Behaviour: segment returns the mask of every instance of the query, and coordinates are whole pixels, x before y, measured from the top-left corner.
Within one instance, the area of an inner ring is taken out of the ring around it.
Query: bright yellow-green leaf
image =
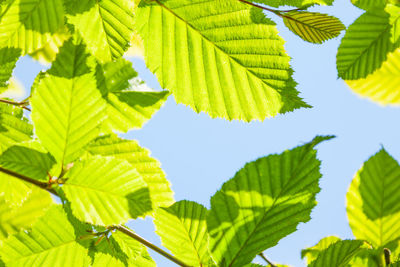
[[[133,34],[133,3],[129,0],[71,0],[66,2],[67,10],[67,14],[68,22],[72,24],[81,35],[93,55],[102,62],[106,62],[121,57],[128,48],[131,39]]]
[[[347,214],[350,226],[353,232],[354,236],[358,239],[366,240],[376,248],[387,245],[390,242],[400,237],[400,197],[398,193],[400,186],[400,165],[383,149],[382,149],[363,164],[361,168],[356,174],[347,193]]]
[[[35,223],[37,219],[44,215],[47,209],[51,206],[53,202],[50,193],[38,188],[33,188],[31,193],[23,203],[21,206],[15,207],[16,206],[11,207],[4,199],[5,198],[0,197],[0,239],[3,239],[12,234],[18,233],[19,231],[23,229],[27,230]]]
[[[53,35],[45,45],[39,49],[29,54],[31,57],[39,61],[40,63],[45,64],[49,64],[54,61],[59,50],[63,43],[71,37],[71,35],[66,28],[66,26],[59,31]]]
[[[324,14],[314,12],[298,11],[293,11],[289,12],[282,12],[281,15],[286,26],[294,33],[300,37],[304,40],[313,43],[318,43],[320,44],[327,40],[337,37],[340,33],[345,27],[340,21],[340,20],[335,17]]]
[[[79,233],[83,235],[84,229],[77,229],[77,227],[82,227],[80,224],[71,222],[71,220],[63,210],[62,207],[57,205],[49,209],[33,226],[31,231],[27,232],[23,231],[5,240],[0,251],[0,255],[7,267],[16,267],[39,266],[44,267],[67,266],[89,266],[90,260],[87,247],[80,243],[80,237]]]
[[[159,110],[166,100],[169,95],[168,91],[157,92],[150,89],[145,84],[138,76],[137,72],[132,67],[132,63],[122,58],[98,67],[97,74],[97,83],[102,92],[103,96],[107,103],[107,119],[104,126],[111,131],[126,132],[132,129],[141,128],[145,122],[149,120],[155,112]]]
[[[143,178],[149,188],[151,200],[154,208],[161,206],[162,207],[168,207],[174,203],[173,192],[170,187],[171,186],[164,172],[161,168],[161,164],[157,160],[150,156],[150,150],[140,147],[136,140],[132,140],[122,139],[115,135],[107,135],[105,136],[99,137],[89,144],[87,148],[86,148],[88,152],[94,155],[110,156],[121,159],[127,160],[139,173]]]
[[[292,75],[292,70],[289,64],[290,58],[286,53],[283,40],[278,34],[275,24],[260,11],[248,5],[235,0],[210,1],[196,0],[191,1],[181,0],[167,1],[163,0],[147,1],[142,0],[137,9],[136,27],[144,42],[145,60],[149,69],[156,74],[161,86],[173,93],[177,102],[190,106],[197,112],[206,112],[212,117],[249,121],[260,120],[303,107],[310,107],[299,98]]]
[[[100,124],[106,117],[105,109],[106,105],[96,84],[93,59],[87,53],[83,44],[75,44],[73,40],[65,42],[52,66],[40,80],[37,85],[34,91],[31,99],[32,111],[32,117],[35,127],[36,133],[44,147],[49,151],[60,164],[68,164],[78,157],[84,151],[81,149],[100,134]]]
[[[189,266],[209,266],[213,264],[208,247],[208,236],[206,220],[207,213],[207,209],[201,205],[190,201],[180,201],[167,208],[161,208],[157,209],[154,218],[154,223],[156,228],[156,232],[161,239],[163,245],[167,248],[179,259]]]
[[[8,2],[0,19],[0,47],[11,47],[20,48],[23,53],[30,53],[46,45],[46,44],[50,39],[64,24],[63,0],[16,0],[14,1],[8,1]]]
[[[144,215],[152,210],[152,206],[148,188],[142,178],[133,166],[126,161],[114,158],[95,156],[82,161],[75,162],[72,168],[66,175],[68,178],[62,188],[66,197],[71,203],[72,213],[80,220],[97,225],[107,226],[120,224]]]

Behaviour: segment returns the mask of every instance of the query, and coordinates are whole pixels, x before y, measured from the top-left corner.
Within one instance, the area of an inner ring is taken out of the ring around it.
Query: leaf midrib
[[[261,219],[259,221],[255,226],[253,230],[248,236],[248,237],[236,254],[229,265],[229,267],[232,267],[235,261],[241,253],[241,252],[246,246],[248,242],[255,233],[256,233],[259,226],[264,220],[264,219],[275,206],[276,203],[279,199],[281,195],[285,190],[285,187],[290,183],[291,179],[288,179],[288,180],[284,185],[276,198],[269,208],[263,215]],[[303,154],[301,159],[300,161],[304,160],[306,153],[307,155],[309,151],[307,151],[307,152]],[[295,170],[291,176],[291,178],[295,176],[296,175],[296,171]]]
[[[211,44],[215,49],[219,51],[223,54],[227,56],[231,60],[246,71],[252,77],[261,82],[265,86],[266,86],[276,92],[279,96],[283,96],[283,91],[275,89],[261,78],[259,77],[245,66],[243,65],[234,58],[229,54],[224,51],[217,45],[212,41],[205,36],[198,30],[187,21],[181,17],[168,7],[161,3],[160,0],[154,0],[158,5],[165,9],[169,12],[174,16],[183,22],[190,28],[195,32],[199,34],[203,39]],[[290,97],[293,95],[291,94],[285,94],[286,97]],[[267,40],[271,40],[273,39],[269,39]]]

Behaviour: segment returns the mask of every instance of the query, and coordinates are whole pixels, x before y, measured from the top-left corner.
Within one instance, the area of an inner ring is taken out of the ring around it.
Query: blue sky
[[[336,235],[342,238],[352,238],[352,233],[348,225],[345,208],[345,194],[353,176],[364,161],[384,146],[395,159],[400,159],[399,124],[400,108],[382,107],[356,95],[337,76],[335,60],[338,45],[343,35],[322,45],[314,45],[305,42],[285,29],[278,17],[269,16],[278,22],[278,28],[286,42],[285,47],[292,58],[292,66],[295,71],[294,78],[299,84],[297,88],[306,102],[312,105],[313,109],[303,109],[260,122],[245,123],[236,121],[231,122],[221,119],[211,119],[205,113],[197,114],[184,105],[177,105],[171,95],[163,108],[142,129],[123,136],[138,140],[141,145],[151,150],[154,157],[158,159],[172,184],[176,200],[186,199],[198,202],[209,208],[209,198],[247,162],[272,153],[278,153],[308,141],[318,134],[335,134],[337,138],[321,144],[317,147],[323,176],[320,182],[321,190],[317,197],[318,204],[312,213],[310,222],[299,225],[298,231],[282,239],[276,247],[269,249],[265,253],[271,261],[294,266],[306,266],[300,258],[300,249],[313,245],[324,236]],[[362,12],[350,4],[350,0],[336,0],[333,7],[320,7],[311,9],[338,16],[346,26],[350,25]],[[15,74],[25,87],[29,88],[35,76],[44,67],[26,57],[18,62]],[[150,241],[160,245],[160,239],[155,235],[151,219],[134,221],[129,224],[136,232]],[[161,90],[155,78],[146,68],[143,61],[137,58],[131,58],[135,68],[151,88]],[[175,266],[174,264],[151,252],[159,266]],[[259,258],[256,262],[263,263]]]

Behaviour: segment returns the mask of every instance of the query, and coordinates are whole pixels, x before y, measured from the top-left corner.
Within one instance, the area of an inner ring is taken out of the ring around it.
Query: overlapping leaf
[[[400,198],[398,193],[400,186],[400,166],[383,148],[380,151],[369,159],[356,174],[347,193],[347,214],[350,226],[356,238],[365,240],[372,244],[375,248],[386,245],[390,242],[400,237]]]
[[[152,260],[145,247],[135,240],[119,232],[115,232],[108,240],[104,239],[97,245],[95,247],[94,261],[92,265],[94,267],[112,266],[115,267],[155,267],[156,265],[154,261]]]
[[[161,208],[157,209],[154,219],[154,223],[156,227],[156,233],[160,236],[163,245],[167,248],[178,258],[184,262],[189,266],[212,266],[212,260],[208,248],[208,237],[206,219],[207,209],[201,205],[190,201],[180,201],[167,208]]]
[[[148,188],[142,178],[131,164],[123,160],[97,156],[86,159],[80,162],[75,162],[74,166],[66,175],[68,178],[62,188],[66,197],[71,203],[71,208],[74,215],[79,219],[86,222],[94,224],[107,226],[120,224],[132,219],[142,216],[152,210],[152,206]]]
[[[169,1],[157,0],[155,1],[141,1],[137,9],[136,26],[144,42],[146,64],[157,76],[162,87],[168,89],[174,94],[176,101],[190,106],[197,112],[206,112],[212,117],[250,121],[256,119],[260,120],[303,107],[310,107],[298,97],[289,63],[290,59],[283,46],[284,42],[279,36],[274,23],[266,17],[261,11],[239,1],[209,1],[197,0],[193,1],[177,0]]]
[[[52,36],[55,33],[63,26],[64,22],[63,0],[17,0],[15,1],[8,1],[7,6],[4,10],[0,19],[0,47],[11,47],[20,48],[23,53],[30,53],[44,46]]]
[[[29,177],[37,180],[48,181],[48,173],[52,167],[55,163],[55,162],[52,156],[40,146],[40,144],[34,142],[30,143],[15,145],[10,147],[0,155],[0,166],[15,172]]]
[[[3,153],[9,147],[16,143],[29,140],[32,135],[33,127],[23,115],[23,112],[21,108],[7,104],[0,103],[0,153]],[[0,173],[0,194],[7,203],[14,205],[20,205],[27,197],[31,190],[31,186],[17,179],[3,173]]]
[[[20,55],[20,50],[15,48],[4,47],[6,48],[0,48],[0,93],[4,91],[8,85],[8,81],[11,77],[13,70]]]
[[[317,258],[320,252],[326,249],[331,245],[336,242],[337,242],[342,239],[335,236],[329,236],[322,239],[315,245],[306,249],[301,250],[301,258],[306,258],[307,265],[308,264],[309,264]]]
[[[160,166],[160,163],[155,159],[150,156],[150,152],[147,149],[140,147],[136,141],[123,139],[115,135],[106,135],[96,139],[87,147],[87,151],[94,155],[111,156],[121,159],[127,160],[139,173],[141,175],[148,186],[152,203],[154,208],[161,206],[165,207],[169,206],[174,202],[173,193],[170,187],[170,184]]]
[[[281,17],[282,17],[285,24],[291,31],[300,37],[304,40],[313,43],[322,43],[327,40],[338,36],[341,31],[345,29],[344,25],[335,17],[324,14],[314,12],[294,11],[290,11],[292,12],[281,13]]]
[[[125,0],[104,0],[100,1],[94,0],[74,0],[67,3],[68,22],[72,24],[86,42],[90,51],[102,62],[106,62],[121,57],[128,48],[130,40],[133,34],[133,1]]]
[[[393,53],[388,54],[387,59],[378,70],[363,79],[353,80],[347,80],[346,82],[349,87],[355,92],[363,97],[366,97],[380,104],[385,105],[400,105],[400,49],[396,49]]]
[[[313,267],[331,267],[346,266],[352,259],[363,247],[365,241],[355,240],[345,240],[336,242],[330,246],[325,250],[320,252],[316,260],[315,260],[308,266]]]
[[[312,149],[320,142],[333,137],[316,137],[312,142],[285,152],[279,155],[271,155],[247,164],[211,198],[211,209],[207,218],[207,223],[210,236],[210,249],[219,266],[242,266],[250,262],[256,255],[264,250],[277,244],[280,239],[295,231],[298,224],[309,220],[312,208],[316,205],[315,196],[320,190],[318,183],[321,176],[319,170],[320,162],[316,157],[316,150]]]
[[[121,132],[126,132],[129,130],[142,127],[144,123],[148,121],[151,117],[165,102],[169,94],[167,91],[158,92],[150,90],[140,79],[132,67],[132,63],[122,58],[99,67],[97,73],[98,87],[100,88],[107,103],[107,111],[108,119],[105,124],[109,129]]]
[[[23,231],[11,237],[4,241],[0,254],[2,259],[8,267],[43,266],[88,266],[90,261],[87,248],[78,243],[80,238],[79,233],[76,228],[81,226],[68,220],[67,215],[63,210],[61,206],[54,206],[46,212],[47,213],[35,223],[30,232]]]
[[[133,239],[125,235],[120,232],[115,232],[111,235],[117,243],[121,250],[127,255],[128,259],[128,266],[143,267],[151,266],[152,267],[156,266],[155,262],[151,258],[145,246]]]
[[[1,153],[8,147],[15,143],[30,140],[33,133],[33,127],[23,115],[22,109],[18,107],[3,103],[0,103],[0,151]]]
[[[375,8],[379,8],[383,9],[386,5],[387,4],[387,0],[351,0],[352,3],[356,6],[362,9],[367,10],[373,9]]]
[[[0,197],[0,239],[3,239],[12,234],[18,233],[21,229],[29,229],[36,221],[39,218],[43,215],[50,206],[52,204],[52,200],[49,193],[43,190],[34,187],[31,193],[21,206],[16,207],[12,207],[3,199],[5,198]]]
[[[52,36],[49,40],[44,46],[37,50],[31,53],[30,54],[31,57],[37,60],[43,64],[48,64],[54,61],[58,53],[60,48],[66,40],[68,40],[71,36],[71,35],[66,28],[67,27],[64,27]]]
[[[106,118],[105,109],[106,105],[99,91],[96,86],[96,81],[93,68],[94,64],[93,60],[86,52],[85,47],[81,44],[76,44],[74,40],[69,40],[62,48],[51,68],[38,83],[35,89],[31,100],[32,110],[32,119],[35,125],[36,133],[44,147],[50,152],[59,163],[66,164],[72,161],[80,155],[82,147],[98,136],[100,129],[99,124]]]
[[[339,46],[337,57],[337,68],[339,77],[348,80],[353,80],[365,77],[380,67],[387,57],[387,54],[395,49],[396,45],[392,43],[391,35],[393,35],[392,26],[389,22],[389,14],[382,9],[373,9],[363,14],[351,25],[349,27]],[[392,18],[392,23],[396,23],[400,16],[398,13],[396,18]]]

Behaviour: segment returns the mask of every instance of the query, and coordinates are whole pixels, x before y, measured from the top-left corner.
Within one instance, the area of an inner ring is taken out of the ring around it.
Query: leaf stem
[[[268,266],[275,267],[277,266],[275,265],[267,259],[265,255],[261,252],[259,255],[262,259],[266,261],[267,265],[268,264],[270,265]]]
[[[146,240],[127,228],[121,225],[117,225],[119,226],[113,226],[109,228],[114,229],[119,231],[125,234],[138,241],[144,245],[148,247],[165,257],[177,264],[184,267],[190,267],[172,255],[170,254],[158,247]]]
[[[50,188],[48,183],[36,180],[26,176],[20,174],[10,170],[0,167],[0,172],[2,172],[19,179],[34,185],[42,189],[46,190],[51,193],[57,196],[59,196],[58,195],[54,189]]]
[[[282,15],[281,13],[303,10],[303,8],[292,9],[288,10],[277,10],[269,8],[266,7],[255,3],[244,0],[237,0],[239,1],[246,4],[271,12],[279,16],[283,16]]]
[[[110,230],[114,229],[119,231],[136,240],[151,249],[177,264],[184,267],[190,267],[172,255],[141,237],[127,228],[121,225],[114,226],[108,227]],[[2,172],[9,175],[29,183],[34,185],[42,189],[46,190],[56,196],[60,197],[56,190],[49,187],[50,184],[45,182],[39,181],[34,179],[15,172],[4,168],[0,166],[0,172]]]
[[[9,104],[20,107],[29,111],[31,111],[31,109],[25,106],[29,103],[25,101],[20,102],[16,102],[3,99],[0,99],[0,102]]]

